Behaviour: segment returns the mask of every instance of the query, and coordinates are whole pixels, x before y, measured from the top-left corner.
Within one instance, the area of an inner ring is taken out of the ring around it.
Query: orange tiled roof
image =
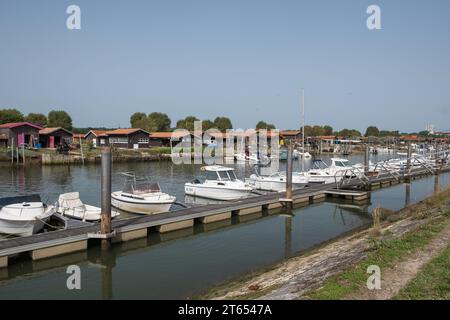
[[[21,126],[30,126],[40,130],[43,127],[27,122],[17,122],[13,123],[8,123],[2,124],[1,123],[0,128],[5,128],[10,129]]]
[[[39,134],[44,135],[52,134],[53,133],[59,130],[62,130],[67,132],[68,133],[72,134],[71,132],[61,127],[50,127],[48,128],[40,129]]]
[[[301,131],[299,130],[283,130],[285,131],[280,131],[280,135],[288,136],[289,135],[296,135],[301,134]]]
[[[118,129],[110,131],[105,132],[104,134],[109,135],[128,135],[134,133],[138,131],[148,132],[142,129],[138,128],[124,128],[122,129]]]
[[[172,132],[153,132],[149,134],[150,138],[160,138],[164,139],[177,138],[183,137],[187,135],[188,135],[188,133],[180,131],[176,131]]]
[[[405,135],[400,137],[402,138],[400,139],[409,140],[417,140],[418,138],[418,136],[416,135]]]

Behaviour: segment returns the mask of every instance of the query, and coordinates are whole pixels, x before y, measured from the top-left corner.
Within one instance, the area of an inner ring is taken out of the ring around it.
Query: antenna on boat
[[[301,158],[302,172],[304,172],[304,168],[305,150],[305,117],[304,98],[304,90],[302,87],[302,156]]]

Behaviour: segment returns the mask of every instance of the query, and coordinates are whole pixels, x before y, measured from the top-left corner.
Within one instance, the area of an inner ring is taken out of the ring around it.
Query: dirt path
[[[414,279],[421,269],[450,244],[450,224],[434,238],[431,243],[427,245],[422,249],[410,255],[394,266],[386,270],[381,270],[381,290],[373,290],[363,289],[356,293],[346,298],[350,299],[367,300],[383,300],[390,299],[399,293],[400,290],[408,284],[408,282]]]

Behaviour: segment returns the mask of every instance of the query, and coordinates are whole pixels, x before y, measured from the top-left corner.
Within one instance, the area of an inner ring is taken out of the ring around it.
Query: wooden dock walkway
[[[285,198],[285,192],[250,197],[242,200],[218,204],[191,207],[155,215],[149,215],[113,220],[112,225],[115,235],[112,239],[113,243],[131,240],[146,237],[149,230],[163,233],[191,227],[196,223],[206,224],[230,219],[232,215],[247,215],[269,210],[283,208],[283,202],[279,200]],[[8,267],[8,258],[18,254],[29,253],[33,260],[37,260],[87,249],[89,239],[95,238],[100,231],[100,224],[86,225],[80,224],[66,230],[60,230],[23,237],[11,238],[0,242],[0,267]],[[313,185],[303,189],[294,190],[292,202],[296,204],[302,203],[306,204],[324,200],[326,196],[341,197],[355,201],[364,201],[370,197],[369,187],[382,187],[401,182],[405,179],[412,179],[431,174],[425,170],[414,170],[408,177],[404,176],[398,179],[392,176],[384,177],[371,177],[365,185],[358,179],[353,179],[337,190],[335,183]],[[445,167],[442,172],[449,171],[450,167]],[[357,190],[365,186],[366,190]]]

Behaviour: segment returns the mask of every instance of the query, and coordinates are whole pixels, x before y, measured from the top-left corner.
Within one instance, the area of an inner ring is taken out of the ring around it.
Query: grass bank
[[[304,296],[303,298],[332,300],[345,299],[351,296],[357,296],[359,291],[365,288],[366,282],[368,277],[367,268],[372,265],[378,265],[382,271],[396,266],[396,264],[415,251],[423,249],[428,244],[450,223],[450,212],[433,220],[416,230],[410,232],[401,238],[383,241],[376,238],[371,239],[374,243],[374,250],[364,259],[352,267],[342,273],[327,280],[321,288]],[[435,285],[443,279],[433,279],[431,287]],[[430,278],[426,272],[425,278]],[[419,288],[420,284],[419,282],[415,289]]]
[[[248,274],[216,287],[196,298],[207,299],[319,299],[339,299],[357,298],[361,289],[368,291],[366,285],[368,277],[367,267],[375,264],[383,270],[392,269],[396,270],[397,264],[417,252],[426,252],[442,234],[446,234],[444,245],[447,246],[450,241],[450,188],[397,212],[384,209],[374,210],[374,227],[345,236],[313,250],[291,258],[269,268]],[[430,289],[443,290],[439,283],[448,281],[448,274],[444,272],[446,265],[441,264],[445,257],[440,259],[431,266],[434,274],[424,273],[422,283],[417,279],[417,285],[409,290],[401,293],[400,298],[417,293],[419,287],[426,281]],[[430,261],[438,252],[436,247],[423,262]],[[443,295],[435,292],[429,294],[429,298]]]
[[[443,252],[436,257],[428,264],[422,270],[413,281],[412,281],[395,296],[394,299],[423,300],[450,300],[450,244]]]

